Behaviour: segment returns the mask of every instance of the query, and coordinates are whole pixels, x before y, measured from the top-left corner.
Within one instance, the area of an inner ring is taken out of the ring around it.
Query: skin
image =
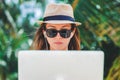
[[[43,31],[44,35],[46,38],[50,46],[50,50],[68,50],[68,47],[69,43],[75,32],[75,28],[72,32],[70,37],[68,38],[62,38],[59,33],[56,34],[58,35],[53,38],[51,38],[46,35],[46,31]],[[69,24],[49,24],[49,22],[46,26],[46,29],[56,29],[57,30],[66,29],[70,30],[71,29],[71,25]]]

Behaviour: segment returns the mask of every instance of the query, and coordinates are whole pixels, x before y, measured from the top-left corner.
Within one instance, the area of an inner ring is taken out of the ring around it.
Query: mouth
[[[56,44],[64,44],[61,42],[53,42]]]

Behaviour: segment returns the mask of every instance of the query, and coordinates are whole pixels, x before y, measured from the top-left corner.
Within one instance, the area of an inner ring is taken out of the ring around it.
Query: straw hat
[[[59,4],[51,3],[53,4],[48,4],[45,11],[43,19],[43,21],[38,21],[39,24],[46,23],[61,24],[68,23],[72,23],[77,25],[75,26],[81,25],[81,23],[79,22],[75,22],[74,16],[73,13],[73,9],[71,5],[69,4]]]

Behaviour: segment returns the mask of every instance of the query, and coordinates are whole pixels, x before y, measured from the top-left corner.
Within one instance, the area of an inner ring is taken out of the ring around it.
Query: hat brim
[[[63,20],[62,21],[60,20],[53,20],[49,21],[37,21],[37,23],[41,25],[42,23],[46,23],[57,24],[67,24],[65,23],[76,24],[74,25],[78,26],[82,24],[79,22],[75,22]]]

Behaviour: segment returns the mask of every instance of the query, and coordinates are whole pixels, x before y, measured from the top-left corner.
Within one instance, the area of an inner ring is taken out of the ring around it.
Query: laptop
[[[101,51],[45,51],[39,50],[37,51],[33,50],[30,50],[26,51],[19,51],[18,56],[18,76],[19,80],[103,80],[103,71],[104,57],[104,53]]]

